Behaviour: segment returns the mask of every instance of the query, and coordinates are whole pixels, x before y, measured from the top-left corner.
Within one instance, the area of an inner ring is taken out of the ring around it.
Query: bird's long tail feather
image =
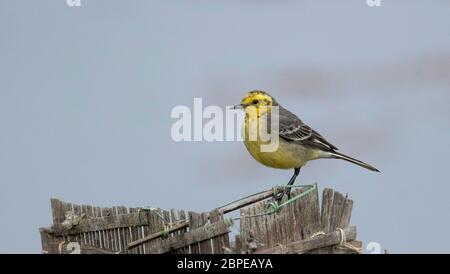
[[[341,153],[335,151],[330,153],[331,157],[334,158],[341,159],[355,164],[365,168],[372,171],[379,172],[380,172],[379,170],[372,166],[368,164],[356,159]]]

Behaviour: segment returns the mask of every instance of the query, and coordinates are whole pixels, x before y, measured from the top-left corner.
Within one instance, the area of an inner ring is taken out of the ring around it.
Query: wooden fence
[[[167,253],[193,254],[254,253],[358,253],[362,243],[356,240],[356,227],[349,225],[353,203],[350,199],[331,189],[324,189],[320,207],[317,186],[307,193],[302,189],[292,191],[291,197],[297,197],[303,193],[305,195],[279,208],[269,211],[270,207],[276,205],[270,198],[283,190],[279,188],[264,191],[208,212],[199,213],[181,210],[163,210],[155,208],[129,208],[122,206],[103,208],[95,206],[79,205],[63,202],[57,199],[51,199],[53,222],[52,227],[40,229],[43,253],[102,253],[121,254],[125,253],[138,254]],[[224,214],[240,209],[239,221],[227,218]],[[233,225],[240,226],[238,235],[230,242],[230,232]]]

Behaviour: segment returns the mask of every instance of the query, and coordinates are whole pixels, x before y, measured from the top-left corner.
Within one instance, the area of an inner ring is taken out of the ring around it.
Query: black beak
[[[230,108],[233,109],[242,109],[245,107],[241,104],[237,104],[239,105],[236,105]]]

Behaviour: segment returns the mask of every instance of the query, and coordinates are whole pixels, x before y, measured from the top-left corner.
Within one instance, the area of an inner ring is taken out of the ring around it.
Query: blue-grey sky
[[[324,160],[311,162],[302,170],[299,183],[318,182],[320,189],[331,187],[348,194],[355,202],[352,219],[364,243],[376,242],[393,253],[450,252],[450,239],[442,237],[442,232],[450,230],[449,176],[447,172],[450,150],[450,1],[382,0],[382,7],[368,7],[365,0],[333,1],[157,1],[81,0],[81,7],[68,7],[65,0],[0,0],[0,206],[0,253],[37,253],[41,251],[38,227],[51,225],[50,196],[79,204],[149,206],[206,211],[243,196],[287,182],[292,172],[265,168],[254,161],[239,142],[209,142],[174,143],[170,136],[172,108],[177,105],[193,106],[193,97],[202,97],[205,105],[227,106],[237,103],[245,92],[252,89],[265,89],[344,152],[375,165],[383,172],[376,174],[342,161]]]

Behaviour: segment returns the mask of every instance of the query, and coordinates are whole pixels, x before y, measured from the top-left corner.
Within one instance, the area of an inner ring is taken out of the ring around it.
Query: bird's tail
[[[355,164],[365,168],[372,171],[379,172],[380,172],[379,170],[372,166],[359,160],[353,158],[344,154],[334,151],[335,152],[331,152],[330,155],[332,158],[341,159]]]

